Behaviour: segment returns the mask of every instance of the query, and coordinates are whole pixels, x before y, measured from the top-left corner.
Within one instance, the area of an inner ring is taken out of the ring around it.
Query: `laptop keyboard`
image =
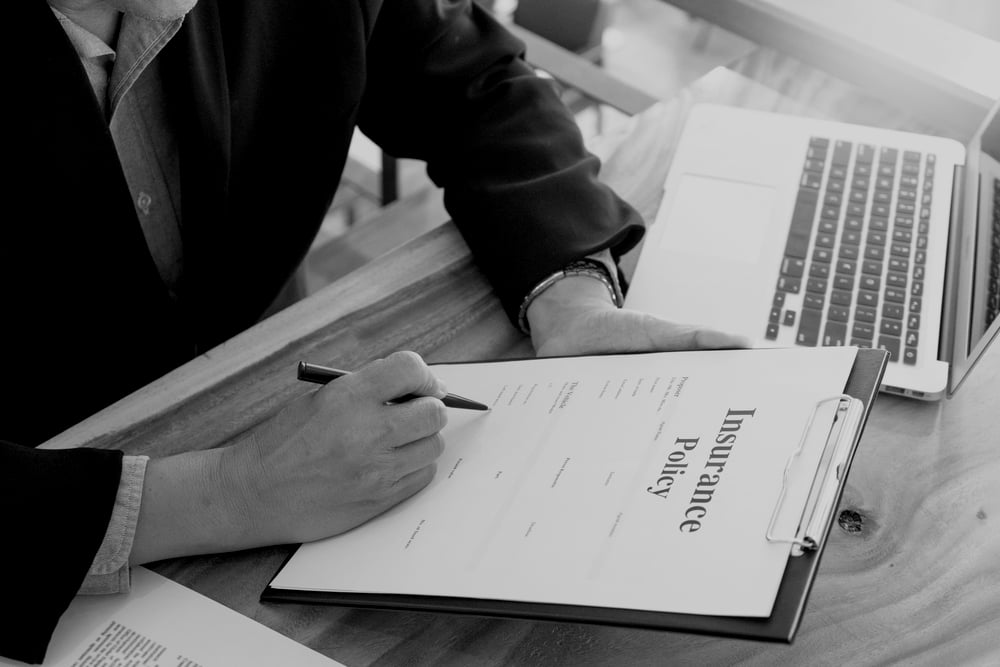
[[[936,155],[812,136],[806,155],[789,233],[764,338],[776,341],[783,327],[792,327],[797,345],[852,345],[889,350],[891,361],[911,365],[917,362],[934,170]],[[798,307],[790,307],[788,296],[802,294]]]

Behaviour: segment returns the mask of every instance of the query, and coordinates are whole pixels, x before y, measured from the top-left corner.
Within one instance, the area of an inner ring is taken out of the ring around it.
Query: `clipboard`
[[[826,539],[836,519],[836,511],[862,433],[886,368],[888,353],[882,350],[859,349],[842,395],[832,396],[829,400],[838,402],[834,424],[810,421],[802,433],[803,442],[816,428],[827,429],[826,444],[802,516],[794,533],[780,534],[772,530],[785,493],[778,498],[767,537],[770,541],[787,542],[792,546],[771,614],[767,618],[704,615],[629,609],[458,597],[279,589],[269,584],[261,594],[260,601],[320,604],[404,611],[417,611],[562,622],[574,622],[671,631],[787,643],[791,643],[799,626],[820,562]],[[801,447],[790,456],[786,472],[794,464]]]

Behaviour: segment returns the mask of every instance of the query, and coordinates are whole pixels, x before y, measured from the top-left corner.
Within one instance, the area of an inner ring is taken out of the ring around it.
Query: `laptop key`
[[[825,302],[825,295],[819,295],[806,293],[803,300],[803,307],[822,310]]]
[[[873,275],[863,274],[859,283],[862,288],[876,292],[880,289],[881,283],[881,278],[877,275]]]
[[[885,290],[884,294],[887,301],[900,304],[905,302],[906,295],[904,291],[897,288],[887,287]]]
[[[783,317],[782,325],[787,326],[794,326],[796,317],[796,311],[790,310],[786,310]]]
[[[781,314],[781,309],[777,307],[772,307],[770,312],[769,319],[769,323],[776,323],[780,320]]]
[[[816,160],[821,160],[825,161],[827,155],[827,151],[825,147],[810,146],[807,151],[807,159]]]
[[[906,347],[903,353],[903,360],[904,364],[911,365],[915,365],[917,361],[917,352],[916,348],[910,347]]]
[[[855,310],[855,318],[856,322],[861,322],[871,324],[875,322],[877,317],[877,310],[872,307],[859,305]]]
[[[878,293],[863,289],[858,291],[858,302],[860,305],[872,307],[873,308],[878,306]]]
[[[896,257],[890,257],[889,262],[889,267],[890,271],[896,271],[907,272],[909,265],[909,260]]]
[[[852,328],[852,337],[863,339],[868,341],[872,341],[874,337],[874,325],[862,322],[855,322]]]
[[[831,305],[827,314],[829,320],[833,321],[846,323],[848,321],[850,313],[849,308],[843,306]]]
[[[870,164],[873,162],[875,153],[875,146],[862,143],[858,145],[857,155],[856,159],[859,164]]]
[[[833,321],[829,321],[826,326],[823,338],[823,345],[828,346],[841,346],[845,344],[847,329],[846,323]]]
[[[824,279],[829,277],[830,269],[830,265],[818,262],[815,262],[810,265],[809,276],[811,277]]]
[[[810,171],[804,171],[800,181],[800,187],[814,189],[818,190],[821,184],[821,175],[818,173]]]
[[[830,300],[831,304],[842,306],[850,306],[852,299],[852,293],[845,291],[835,289],[831,291]]]
[[[919,340],[919,333],[915,331],[907,331],[905,338],[905,345],[909,347],[914,347],[918,344]]]
[[[801,278],[793,278],[785,276],[780,276],[777,285],[776,289],[780,291],[798,294],[801,288]]]
[[[841,246],[839,253],[839,258],[847,260],[857,260],[859,257],[859,248],[860,247],[846,244]]]
[[[920,314],[910,314],[907,318],[907,327],[910,329],[918,329],[920,324]]]
[[[885,319],[880,323],[880,333],[895,336],[900,336],[902,333],[902,322]]]
[[[813,293],[824,294],[826,293],[828,281],[824,279],[812,278],[808,278],[806,284],[806,291]]]
[[[891,303],[884,303],[882,309],[882,313],[883,317],[896,320],[902,320],[905,313],[905,309],[902,305]]]
[[[796,343],[800,345],[813,346],[817,345],[819,334],[819,329],[822,317],[821,311],[808,308],[804,308],[801,315],[799,327],[796,337]]]
[[[772,306],[779,308],[783,306],[785,301],[785,292],[776,292],[772,302]]]
[[[805,263],[803,259],[792,257],[785,257],[782,263],[781,274],[784,275],[794,277],[799,277],[803,276]]]
[[[777,340],[779,331],[778,325],[773,323],[769,323],[766,328],[765,337],[768,340]]]
[[[869,260],[864,260],[862,264],[862,273],[868,275],[881,276],[883,264],[880,262]]]
[[[835,288],[845,290],[852,290],[854,286],[854,279],[853,275],[847,275],[838,273],[834,276],[834,280],[833,284]]]
[[[878,347],[887,351],[890,353],[890,361],[898,361],[900,349],[900,339],[896,337],[887,335],[880,335],[878,341]]]
[[[908,279],[905,273],[890,271],[887,273],[886,282],[887,286],[905,289]]]
[[[838,274],[842,274],[853,275],[856,271],[857,262],[856,261],[844,259],[839,259],[836,264],[836,270]]]
[[[846,166],[848,163],[850,158],[852,147],[852,143],[847,141],[837,140],[834,145],[833,155],[831,160],[832,164],[837,165]]]

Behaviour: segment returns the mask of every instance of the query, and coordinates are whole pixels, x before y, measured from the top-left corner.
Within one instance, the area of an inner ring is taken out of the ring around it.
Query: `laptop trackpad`
[[[666,227],[661,238],[662,248],[671,252],[715,259],[722,259],[753,263],[757,261],[766,236],[764,232],[770,223],[776,190],[768,186],[693,174],[683,174],[672,204],[665,219]]]

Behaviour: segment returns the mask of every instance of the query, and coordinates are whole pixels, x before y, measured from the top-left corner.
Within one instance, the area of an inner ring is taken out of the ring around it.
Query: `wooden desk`
[[[899,661],[909,664],[997,664],[1000,660],[1000,448],[996,434],[994,401],[1000,382],[1000,349],[992,349],[955,400],[931,405],[883,395],[879,398],[847,484],[841,526],[833,532],[795,645],[787,646],[621,628],[311,606],[260,604],[257,596],[292,548],[280,547],[159,563],[153,569],[349,665],[473,664],[618,665],[649,664],[869,664]],[[530,351],[527,342],[509,324],[450,223],[343,277],[329,287],[137,393],[51,443],[64,447],[87,442],[107,448],[127,437],[132,450],[155,454],[213,446],[255,425],[291,397],[310,388],[294,380],[294,363],[302,358],[349,368],[398,348],[414,348],[433,361],[522,355]],[[756,83],[729,70],[715,69],[671,103],[658,105],[636,118],[629,134],[606,138],[598,150],[608,155],[604,176],[653,220],[672,147],[688,107],[699,99],[909,128],[911,121],[827,78],[764,52],[740,65],[765,83]]]

